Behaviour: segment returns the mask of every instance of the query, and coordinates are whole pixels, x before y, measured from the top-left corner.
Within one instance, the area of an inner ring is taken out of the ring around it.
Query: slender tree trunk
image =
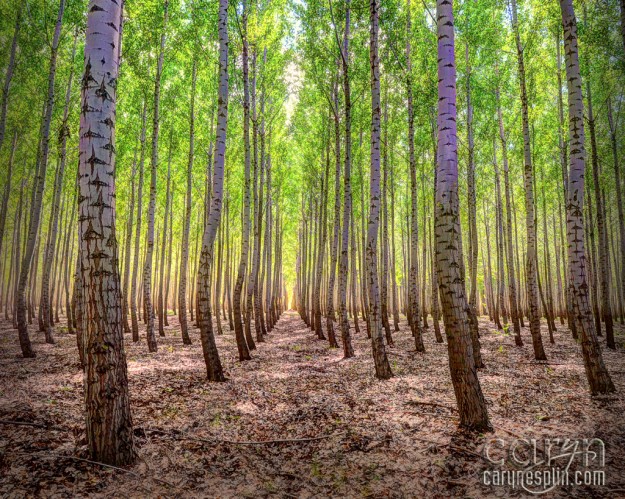
[[[51,289],[50,276],[52,268],[55,249],[57,248],[57,242],[59,211],[59,205],[62,189],[67,156],[66,154],[67,144],[67,139],[69,132],[68,120],[73,78],[73,70],[76,51],[77,33],[75,34],[71,60],[72,64],[66,91],[63,118],[59,134],[60,144],[60,157],[55,179],[51,211],[49,223],[49,240],[44,252],[44,259],[42,272],[41,291],[40,309],[42,318],[42,322],[46,343],[54,343],[52,332],[52,325],[50,320],[51,304]]]
[[[617,287],[621,290],[621,296],[625,298],[625,211],[623,207],[621,175],[618,154],[616,127],[613,119],[611,98],[608,98],[607,105],[608,124],[609,124],[615,183],[615,187],[618,215],[618,225],[620,248],[620,275],[616,272]],[[622,1],[621,5],[622,21],[622,27],[624,35],[624,44],[625,42],[625,6]],[[623,309],[621,307],[621,318],[622,320]]]
[[[614,392],[615,388],[603,361],[601,350],[591,318],[589,305],[583,230],[584,225],[583,214],[584,191],[585,155],[582,84],[578,57],[577,26],[572,0],[560,0],[560,4],[564,33],[569,112],[569,140],[571,148],[569,182],[567,205],[567,228],[569,275],[568,281],[577,321],[581,336],[582,353],[586,372],[592,394]]]
[[[123,316],[122,320],[124,328],[124,333],[130,333],[131,331],[128,321],[129,307],[128,292],[130,276],[130,266],[132,242],[132,233],[134,221],[135,199],[135,180],[137,165],[137,161],[138,145],[135,145],[134,155],[130,183],[130,201],[128,211],[128,218],[126,235],[122,293],[122,312]]]
[[[128,388],[126,358],[124,352],[120,284],[115,228],[115,177],[114,134],[116,115],[116,85],[118,74],[119,54],[117,49],[122,15],[121,3],[104,0],[91,0],[87,24],[80,127],[79,202],[80,277],[84,291],[82,299],[84,310],[81,322],[86,360],[84,376],[87,429],[87,441],[91,459],[116,466],[132,464],[136,456],[134,445]]]
[[[65,0],[60,0],[59,7],[51,49],[48,83],[45,111],[41,128],[41,140],[39,161],[36,167],[32,197],[30,221],[28,227],[28,237],[20,272],[16,300],[16,312],[21,350],[24,357],[35,357],[35,353],[32,348],[28,333],[26,313],[27,312],[26,291],[36,241],[39,230],[42,205],[48,163],[51,122],[54,104],[54,89],[58,49],[60,38],[62,22],[65,6]]]
[[[489,317],[496,325],[498,329],[503,329],[499,317],[499,302],[495,302],[493,295],[492,270],[491,264],[490,233],[490,228],[487,217],[485,215],[486,248],[488,264],[487,265],[487,270],[485,270],[486,285],[486,289],[488,304]],[[486,205],[484,205],[484,210],[486,215]]]
[[[144,171],[146,131],[146,125],[147,103],[144,101],[142,117],[142,125],[140,139],[140,147],[139,176],[137,192],[137,221],[135,231],[135,240],[130,298],[130,307],[132,331],[132,338],[133,342],[138,342],[139,338],[137,300],[137,295],[138,275],[142,217],[143,193]]]
[[[436,254],[432,234],[433,233],[431,219],[428,225],[429,232],[428,239],[431,250],[430,264],[431,274],[431,291],[432,313],[432,318],[434,327],[436,343],[443,343],[444,341],[441,333],[439,320],[440,320],[439,292],[438,275],[436,268]]]
[[[540,314],[538,302],[537,275],[537,251],[535,218],[535,210],[533,169],[530,146],[530,138],[528,108],[528,100],[525,79],[524,55],[520,37],[517,16],[517,7],[516,0],[511,0],[512,12],[512,22],[516,41],[522,113],[524,148],[524,174],[527,244],[526,259],[527,291],[530,327],[535,358],[537,360],[546,360],[546,355],[543,347],[540,328]]]
[[[256,55],[254,51],[253,64],[252,103],[253,125],[254,176],[254,190],[253,194],[254,200],[254,234],[250,273],[248,279],[246,308],[248,320],[246,322],[246,334],[250,334],[252,311],[254,316],[254,326],[257,342],[264,342],[258,298],[259,274],[260,264],[263,208],[264,172],[264,120],[260,128],[258,124],[259,119],[256,109]],[[260,98],[261,103],[260,118],[264,119],[264,94],[262,88]],[[263,69],[266,64],[266,51],[264,51],[263,62]],[[258,139],[260,139],[260,159],[258,152]]]
[[[221,306],[220,308],[221,291],[223,260],[224,224],[220,222],[218,236],[217,263],[217,267],[214,297],[214,306],[216,314],[217,334],[222,336],[223,332],[221,318]]]
[[[497,162],[497,142],[495,138],[493,142],[494,154],[493,162],[495,174],[496,210],[496,216],[497,270],[497,293],[498,311],[495,323],[501,328],[501,324],[499,321],[499,312],[501,312],[505,324],[508,324],[507,312],[505,307],[504,290],[505,287],[503,258],[504,254],[503,211],[500,182],[499,168]],[[489,264],[490,266],[490,257]]]
[[[328,284],[326,302],[326,324],[329,343],[331,347],[338,347],[334,330],[335,313],[334,310],[334,294],[336,275],[336,269],[339,249],[340,221],[340,178],[341,168],[340,145],[340,126],[339,103],[338,82],[335,82],[333,90],[334,100],[332,111],[334,115],[335,147],[335,165],[334,188],[334,207],[333,236],[330,255],[330,262]]]
[[[508,142],[504,127],[499,94],[499,83],[497,83],[495,94],[497,101],[497,117],[499,124],[499,139],[501,142],[501,159],[503,163],[503,174],[504,192],[506,203],[506,230],[505,239],[507,247],[508,289],[508,301],[510,308],[510,318],[512,321],[512,327],[514,331],[514,342],[516,346],[523,347],[523,341],[521,338],[521,313],[519,309],[519,300],[517,294],[517,282],[515,269],[514,252],[514,243],[512,239],[512,204],[510,201],[510,179],[508,163]]]
[[[556,36],[557,68],[558,104],[558,134],[560,158],[565,202],[565,210],[568,206],[568,182],[567,149],[567,142],[564,136],[564,110],[562,90],[561,50],[560,47],[560,31],[558,28]],[[568,327],[571,331],[574,338],[577,339],[576,321],[574,315],[572,300],[570,293],[570,287],[567,283],[565,286],[565,295]],[[565,276],[568,276],[568,265],[563,255]]]
[[[388,317],[388,281],[389,265],[388,220],[387,192],[388,186],[388,89],[385,96],[384,117],[384,141],[384,151],[382,157],[382,181],[381,204],[382,209],[381,266],[382,267],[381,276],[380,292],[381,296],[381,317],[387,343],[389,347],[394,345]]]
[[[394,167],[394,162],[391,160],[390,177],[390,210],[391,242],[391,281],[393,305],[393,310],[394,330],[399,332],[399,313],[398,294],[396,272],[396,257],[395,234],[395,186],[393,177]]]
[[[21,255],[22,245],[21,240],[23,209],[23,200],[24,188],[27,180],[23,179],[20,188],[20,193],[16,213],[16,220],[14,226],[15,228],[13,240],[14,248],[14,260],[12,256],[11,267],[15,266],[13,295],[12,310],[12,315],[13,327],[17,329],[17,313],[16,309],[17,305],[17,298],[19,282],[19,277],[21,274]]]
[[[235,333],[240,362],[252,359],[248,350],[256,348],[254,344],[249,342],[250,338],[246,338],[243,327],[241,305],[243,285],[248,261],[250,224],[250,150],[249,130],[250,122],[250,106],[249,83],[248,50],[247,28],[248,8],[246,0],[244,0],[242,22],[243,51],[242,55],[244,94],[243,102],[244,128],[243,132],[244,138],[245,172],[243,203],[243,224],[241,236],[241,252],[234,292],[233,307]]]
[[[322,178],[321,193],[321,203],[322,207],[320,223],[322,227],[318,253],[317,258],[316,272],[313,296],[313,318],[314,328],[318,339],[325,339],[322,323],[321,295],[322,272],[325,259],[325,249],[327,242],[327,201],[329,189],[330,143],[329,124],[331,117],[328,122],[325,152],[325,170]]]
[[[220,222],[222,209],[224,172],[226,145],[226,136],[228,112],[228,46],[229,42],[227,25],[228,19],[228,0],[219,0],[219,87],[216,138],[216,146],[214,160],[212,192],[210,212],[204,232],[200,257],[197,285],[198,293],[198,324],[200,329],[202,348],[209,381],[225,381],[214,337],[211,310],[211,285],[210,272],[213,260],[213,248]]]
[[[594,219],[593,210],[593,201],[590,195],[590,190],[585,190],[586,203],[584,212],[585,218],[584,234],[586,238],[586,243],[588,247],[589,267],[589,275],[591,304],[597,336],[602,336],[600,307],[597,262],[597,255],[595,239]]]
[[[18,44],[18,38],[21,26],[22,6],[25,4],[20,4],[18,8],[9,56],[9,61],[6,71],[4,83],[0,100],[0,151],[4,141],[6,123],[6,119],[8,108],[8,101],[11,84],[16,63],[16,52]],[[1,248],[2,234],[4,233],[0,229],[0,250]]]
[[[461,236],[459,213],[456,116],[456,76],[454,46],[453,4],[446,0],[437,0],[438,64],[438,150],[435,213],[436,262],[443,316],[448,344],[450,371],[460,415],[460,426],[471,430],[482,431],[490,429],[485,399],[481,390],[473,355],[467,303],[462,269]]]
[[[544,189],[544,178],[543,180],[542,190],[543,206],[543,242],[544,256],[545,278],[544,293],[546,304],[545,309],[548,322],[548,326],[550,333],[550,342],[554,344],[553,332],[557,331],[554,318],[554,312],[552,286],[551,263],[547,229],[546,200]]]
[[[359,311],[358,306],[358,294],[359,289],[357,286],[357,273],[358,271],[357,264],[360,260],[357,254],[357,248],[355,228],[353,202],[350,219],[351,248],[351,277],[352,299],[352,304],[354,324],[355,332],[359,334],[360,330],[358,319],[358,315]]]
[[[9,158],[8,167],[8,172],[7,170],[2,203],[0,210],[0,253],[1,255],[4,236],[5,226],[8,209],[8,202],[10,197],[12,176],[14,163],[15,153],[17,149],[17,140],[18,136],[16,130],[13,137],[12,146]]]
[[[188,332],[187,313],[187,282],[188,268],[190,227],[192,207],[192,173],[194,160],[195,128],[195,101],[197,74],[197,65],[195,57],[193,61],[189,125],[190,127],[189,140],[189,156],[187,170],[186,193],[185,218],[183,224],[183,229],[181,249],[178,296],[178,313],[183,342],[185,344],[191,344],[190,336]]]
[[[408,292],[408,317],[417,352],[426,352],[423,344],[418,301],[418,227],[417,194],[416,167],[414,144],[414,115],[412,91],[412,77],[411,48],[410,39],[412,31],[411,27],[410,0],[407,0],[407,20],[406,31],[407,35],[406,42],[406,57],[408,128],[409,157],[411,210],[410,220],[411,224],[410,231],[410,260]]]
[[[471,89],[470,85],[471,75],[471,68],[469,58],[469,48],[467,43],[465,46],[465,58],[467,69],[466,87],[467,97],[467,142],[468,154],[467,177],[467,196],[469,228],[469,253],[468,258],[470,283],[469,302],[468,300],[469,308],[468,313],[470,322],[471,334],[476,367],[481,369],[484,365],[481,356],[481,351],[479,341],[479,331],[476,308],[477,306],[477,272],[478,250],[477,224],[476,205],[475,174],[473,122],[473,107],[471,103]]]
[[[378,256],[377,245],[380,216],[380,104],[380,87],[378,45],[379,19],[379,5],[378,0],[369,0],[370,18],[370,57],[371,79],[371,107],[372,111],[371,126],[370,171],[370,198],[369,221],[367,233],[366,258],[369,307],[368,312],[376,377],[380,379],[389,379],[393,375],[386,355],[384,337],[382,333],[379,280],[378,273]]]
[[[168,314],[169,294],[170,290],[171,274],[172,260],[173,262],[174,256],[172,247],[173,245],[173,212],[172,201],[173,193],[170,193],[170,197],[169,201],[170,205],[169,220],[169,243],[167,252],[168,254],[165,283],[164,300],[164,325],[169,327]],[[174,312],[175,314],[175,307]]]
[[[557,283],[556,284],[557,288],[556,299],[558,316],[560,314],[560,321],[561,325],[565,325],[564,312],[566,308],[565,301],[563,298],[562,277],[561,270],[561,253],[563,246],[560,244],[558,227],[556,221],[555,216],[552,212],[552,224],[553,232],[552,236],[554,239],[555,255],[555,267]],[[558,207],[560,210],[560,202],[558,199]]]
[[[591,88],[589,80],[586,80],[586,93],[588,104],[588,110],[587,112],[591,146],[591,161],[597,217],[598,247],[598,280],[600,285],[601,295],[601,316],[605,324],[606,334],[606,346],[612,350],[616,349],[614,338],[613,321],[612,310],[610,300],[610,274],[608,240],[605,212],[599,177],[599,164],[596,139],[595,122],[593,111]]]
[[[265,243],[266,254],[265,271],[266,275],[265,300],[265,310],[267,327],[267,331],[271,332],[274,325],[271,316],[272,263],[272,179],[271,150],[269,146],[267,158],[267,205],[266,218]],[[319,321],[321,320],[321,316],[319,316]]]
[[[74,334],[73,307],[72,301],[70,297],[70,269],[75,265],[75,261],[73,253],[74,244],[75,226],[74,226],[76,211],[76,193],[77,189],[74,189],[74,193],[72,197],[71,210],[70,208],[71,214],[69,222],[67,226],[65,245],[65,264],[64,271],[65,293],[65,311],[67,322],[68,334]]]
[[[350,358],[354,356],[354,352],[351,341],[350,326],[347,311],[347,292],[350,219],[352,209],[351,176],[351,95],[349,69],[349,47],[351,4],[350,0],[346,0],[345,26],[343,44],[341,55],[343,70],[343,86],[345,113],[344,117],[345,125],[345,147],[344,182],[344,195],[341,246],[339,258],[339,312],[344,358]]]
[[[148,212],[148,226],[146,236],[146,253],[143,274],[143,291],[144,309],[147,317],[146,330],[148,348],[149,352],[157,352],[157,343],[154,328],[154,319],[152,297],[152,270],[154,246],[154,231],[156,200],[158,156],[158,143],[160,127],[160,101],[161,83],[168,18],[169,1],[164,0],[164,18],[160,41],[160,46],[155,79],[154,102],[151,153],[150,178],[150,194]]]
[[[166,303],[164,303],[164,280],[168,227],[168,219],[170,207],[171,168],[172,154],[172,148],[173,128],[170,134],[170,143],[167,174],[166,195],[166,201],[163,219],[162,239],[160,261],[160,266],[158,290],[158,305],[157,309],[159,325],[159,336],[165,337],[164,327],[167,310]]]

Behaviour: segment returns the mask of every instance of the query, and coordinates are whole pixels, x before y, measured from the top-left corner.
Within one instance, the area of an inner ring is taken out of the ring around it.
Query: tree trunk
[[[173,193],[170,193],[170,197],[169,202],[170,206],[169,219],[169,243],[167,252],[168,254],[165,283],[164,298],[164,325],[169,327],[168,314],[168,309],[171,274],[171,269],[174,256],[172,248],[173,244],[173,212],[172,201]],[[175,307],[173,311],[175,312]]]
[[[69,135],[69,128],[68,124],[69,110],[73,77],[73,70],[76,51],[77,33],[74,37],[74,41],[71,59],[72,63],[66,91],[63,118],[59,133],[60,149],[59,153],[60,157],[55,179],[49,225],[49,239],[44,252],[44,259],[42,272],[41,291],[40,309],[42,318],[42,322],[46,343],[54,343],[52,332],[52,325],[50,320],[51,304],[50,276],[54,259],[54,253],[57,246],[57,242],[59,211],[59,204],[61,196],[66,160],[67,139]]]
[[[26,313],[27,312],[26,291],[36,241],[39,230],[42,204],[48,163],[51,122],[54,104],[54,89],[58,49],[65,6],[65,0],[60,0],[59,7],[51,49],[48,83],[45,111],[41,128],[41,141],[39,161],[37,165],[31,201],[31,213],[28,231],[28,237],[20,272],[16,300],[16,312],[21,350],[24,357],[35,357],[35,353],[32,348],[28,333]]]
[[[189,154],[187,170],[185,215],[182,236],[178,296],[178,315],[181,328],[182,339],[184,344],[191,344],[190,336],[188,332],[187,313],[187,284],[188,268],[190,227],[192,208],[192,174],[194,159],[195,129],[195,101],[197,74],[197,63],[194,57],[192,72],[191,97],[189,121],[190,130],[189,135]]]
[[[602,196],[599,175],[599,169],[594,116],[593,112],[591,88],[589,80],[586,80],[586,91],[588,103],[588,110],[587,112],[591,146],[591,161],[597,217],[598,247],[598,280],[600,285],[601,295],[601,316],[605,324],[606,334],[606,346],[614,351],[616,347],[614,339],[613,320],[610,298],[610,274],[608,240],[604,204]]]
[[[436,259],[443,316],[448,344],[450,371],[460,415],[460,426],[471,430],[482,431],[490,429],[485,399],[481,390],[473,355],[467,303],[462,268],[461,237],[459,212],[456,117],[456,76],[454,46],[454,29],[452,4],[446,0],[437,0],[438,64],[438,150],[435,214]]]
[[[387,200],[388,178],[388,85],[385,94],[384,119],[384,152],[382,156],[382,190],[381,195],[382,217],[382,226],[381,230],[382,234],[381,243],[381,283],[380,287],[381,301],[381,317],[387,343],[390,346],[394,346],[388,316],[388,290],[389,256],[388,225],[388,209]]]
[[[484,367],[481,355],[479,340],[479,331],[476,308],[477,304],[477,272],[478,250],[476,204],[475,177],[474,148],[473,121],[473,108],[471,102],[471,90],[470,86],[471,72],[469,57],[469,48],[467,43],[465,46],[465,58],[467,69],[467,135],[468,160],[467,171],[467,195],[469,230],[469,251],[468,260],[469,266],[470,288],[468,304],[469,308],[468,313],[470,322],[471,334],[473,345],[473,351],[476,367],[480,368]]]
[[[496,240],[497,246],[496,250],[497,258],[497,312],[495,322],[501,330],[501,324],[499,321],[499,312],[503,316],[504,322],[507,326],[507,312],[505,307],[504,290],[505,286],[504,279],[504,272],[503,257],[504,253],[503,218],[503,212],[499,172],[496,149],[497,144],[496,139],[493,141],[494,155],[493,162],[495,174],[496,211]]]
[[[325,339],[322,323],[321,294],[322,273],[325,259],[325,249],[327,242],[327,201],[329,190],[330,143],[330,131],[331,111],[329,115],[325,148],[325,169],[321,183],[321,216],[320,220],[321,226],[321,234],[317,256],[316,272],[313,295],[313,324],[318,339]]]
[[[499,139],[501,142],[501,156],[503,164],[503,175],[504,191],[506,203],[506,232],[505,237],[507,249],[508,287],[508,301],[510,308],[510,318],[512,321],[512,327],[514,331],[514,342],[516,346],[523,347],[523,341],[521,338],[521,322],[519,306],[519,300],[517,294],[517,282],[515,270],[514,251],[514,244],[512,238],[512,204],[510,201],[510,179],[508,163],[508,142],[503,123],[503,115],[499,95],[499,81],[495,93],[497,101],[497,117],[499,124]]]
[[[516,0],[511,0],[512,12],[512,22],[516,43],[521,100],[524,149],[524,176],[525,198],[527,241],[526,259],[527,291],[530,327],[535,358],[537,360],[546,360],[546,356],[542,342],[540,326],[540,314],[538,300],[537,277],[537,251],[535,218],[535,210],[533,170],[530,146],[530,138],[528,108],[528,101],[525,78],[524,54],[519,31],[517,16],[517,7]]]
[[[8,167],[8,172],[7,170],[2,203],[0,210],[0,255],[2,252],[2,248],[4,237],[5,226],[8,209],[8,203],[11,192],[11,185],[15,154],[17,147],[17,130],[16,130],[13,137],[12,146],[9,158]]]
[[[604,364],[601,349],[591,317],[588,299],[588,285],[586,277],[586,267],[583,229],[584,225],[583,213],[584,193],[585,154],[582,86],[578,56],[577,25],[572,0],[560,0],[560,4],[564,34],[569,113],[569,142],[571,147],[569,181],[567,205],[567,230],[569,273],[568,281],[576,315],[576,319],[581,335],[582,352],[586,373],[592,394],[612,392],[616,389]]]
[[[395,187],[393,174],[394,172],[394,162],[391,160],[390,177],[390,215],[391,237],[391,280],[392,294],[393,312],[394,330],[399,332],[399,313],[398,294],[396,272],[396,257],[395,234]]]
[[[136,456],[134,445],[128,388],[126,358],[124,351],[120,285],[115,227],[115,177],[114,134],[116,115],[116,87],[119,57],[117,48],[122,14],[121,3],[91,0],[87,24],[80,128],[79,203],[80,277],[82,282],[84,313],[81,320],[86,356],[86,365],[84,373],[87,441],[91,459],[115,466],[132,465]]]
[[[158,290],[158,305],[157,310],[159,325],[159,335],[164,338],[165,335],[164,330],[167,307],[164,301],[164,280],[168,227],[168,219],[170,207],[171,168],[172,154],[172,146],[173,128],[170,132],[170,142],[168,163],[166,191],[166,201],[163,219],[162,240],[160,260],[160,266]]]
[[[137,167],[137,160],[138,146],[136,143],[135,148],[130,183],[130,201],[128,211],[128,216],[124,264],[122,292],[122,308],[124,333],[130,333],[131,329],[128,323],[129,307],[128,291],[130,278],[130,267],[132,243],[132,233],[134,221],[135,199],[135,179]],[[136,223],[140,223],[138,219]]]
[[[18,44],[18,38],[21,25],[22,6],[25,4],[20,4],[18,8],[13,36],[9,56],[9,60],[7,68],[3,87],[2,96],[0,99],[0,151],[3,144],[5,133],[6,119],[8,107],[8,101],[10,89],[16,62],[16,52]],[[1,250],[2,230],[0,230],[0,248]]]
[[[349,48],[350,26],[350,0],[346,0],[345,26],[343,44],[341,51],[341,56],[343,68],[343,85],[345,114],[344,118],[345,124],[345,141],[344,190],[341,248],[339,258],[339,314],[344,358],[350,358],[354,356],[354,352],[351,341],[350,326],[347,311],[347,290],[350,220],[352,208],[351,179],[351,94],[349,70]]]
[[[139,342],[137,300],[137,295],[138,275],[142,217],[144,170],[146,130],[146,124],[147,104],[145,101],[143,105],[142,124],[140,139],[140,145],[139,176],[137,192],[137,221],[135,231],[135,240],[130,298],[130,307],[132,331],[132,338],[133,342]]]
[[[225,381],[213,333],[211,309],[211,284],[210,274],[213,258],[213,249],[221,217],[226,146],[226,136],[228,112],[228,84],[229,80],[228,69],[228,0],[219,0],[219,87],[216,138],[216,144],[214,160],[212,192],[210,212],[204,232],[200,257],[197,283],[198,295],[198,324],[200,329],[202,348],[208,376],[209,381]]]
[[[369,0],[370,18],[370,57],[371,79],[371,107],[372,111],[371,126],[370,169],[370,197],[369,220],[367,233],[366,258],[369,307],[368,312],[376,377],[380,379],[389,379],[393,375],[386,355],[384,337],[382,333],[379,280],[378,273],[378,253],[377,248],[378,230],[380,218],[380,94],[379,60],[378,53],[379,7],[378,0]]]
[[[609,126],[615,179],[615,187],[618,215],[618,224],[620,248],[620,276],[616,275],[617,287],[621,290],[620,295],[625,298],[625,211],[623,207],[622,190],[618,152],[616,129],[612,114],[612,104],[609,97],[607,103],[608,122]],[[622,2],[622,22],[625,21],[625,9]],[[621,306],[621,317],[622,319],[623,309]],[[625,39],[625,27],[623,27],[624,34]]]
[[[558,105],[558,134],[560,158],[565,202],[565,210],[568,206],[568,181],[567,150],[567,141],[565,140],[563,128],[564,126],[564,117],[562,88],[560,36],[560,31],[558,28],[556,38],[557,67]],[[568,326],[572,333],[573,338],[577,339],[576,321],[574,315],[572,300],[568,283],[565,286],[565,295]],[[565,276],[568,276],[568,265],[563,255]],[[561,225],[563,220],[560,220]]]
[[[414,146],[414,116],[412,86],[412,79],[411,48],[410,39],[412,31],[411,27],[410,0],[407,0],[407,21],[406,30],[407,34],[406,43],[406,61],[408,129],[410,184],[411,209],[410,222],[410,259],[408,294],[408,317],[417,352],[426,352],[423,344],[418,301],[418,227],[417,196],[416,165]]]
[[[234,292],[233,303],[233,309],[236,340],[240,361],[251,360],[249,350],[255,348],[254,342],[248,343],[251,338],[246,338],[243,327],[241,305],[243,285],[248,261],[249,245],[250,219],[250,142],[249,138],[250,116],[250,104],[249,81],[247,25],[248,11],[247,1],[244,0],[242,20],[242,41],[243,47],[242,56],[243,76],[244,96],[243,101],[244,127],[243,125],[245,164],[245,173],[243,201],[243,224],[241,236],[241,252]]]
[[[334,294],[336,275],[336,269],[339,249],[340,221],[340,177],[341,169],[340,146],[340,126],[339,103],[338,82],[335,80],[333,91],[334,98],[332,110],[334,117],[335,145],[335,164],[334,187],[334,207],[333,236],[330,255],[330,261],[327,293],[326,300],[326,322],[329,345],[333,348],[338,347],[334,330],[335,313],[334,310]]]
[[[150,194],[148,212],[148,226],[146,236],[146,253],[143,274],[143,292],[144,308],[147,319],[146,324],[146,331],[148,350],[153,353],[157,351],[157,343],[154,328],[154,319],[152,297],[152,269],[154,246],[154,231],[156,200],[158,156],[158,143],[160,127],[160,102],[161,82],[168,17],[169,1],[164,0],[164,17],[155,79],[154,102],[151,153],[150,178]]]
[[[11,264],[11,267],[15,266],[13,295],[12,314],[13,327],[17,328],[17,313],[16,309],[17,305],[17,298],[19,282],[19,277],[21,274],[21,252],[22,248],[21,235],[22,229],[21,231],[23,212],[23,202],[24,188],[26,184],[26,180],[24,178],[21,183],[19,199],[16,211],[16,218],[14,226],[15,227],[13,241],[14,246]]]

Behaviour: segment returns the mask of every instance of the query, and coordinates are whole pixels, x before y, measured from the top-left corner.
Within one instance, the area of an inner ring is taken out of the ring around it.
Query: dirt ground
[[[427,354],[417,355],[406,323],[394,335],[397,345],[388,351],[395,377],[385,382],[374,379],[369,343],[364,332],[354,335],[355,359],[343,360],[341,350],[329,348],[309,331],[296,313],[286,312],[265,343],[259,344],[251,362],[238,363],[233,332],[216,337],[228,381],[217,385],[206,382],[198,329],[191,332],[193,345],[184,347],[173,315],[156,354],[148,354],[144,334],[136,345],[126,338],[132,411],[139,459],[134,467],[119,471],[87,461],[83,416],[82,373],[78,364],[75,337],[58,327],[56,345],[45,345],[42,333],[31,332],[38,358],[21,359],[16,331],[6,322],[0,322],[0,496],[5,497],[364,497],[525,497],[528,493],[520,489],[482,485],[483,471],[493,467],[483,458],[484,443],[497,436],[508,442],[518,438],[601,438],[606,444],[606,486],[558,488],[544,495],[548,497],[625,497],[625,330],[617,325],[619,349],[615,352],[604,349],[604,357],[618,390],[614,396],[593,399],[589,395],[578,346],[564,327],[560,327],[551,346],[545,329],[543,337],[549,363],[534,363],[528,329],[523,330],[525,347],[516,348],[512,337],[495,330],[485,318],[480,319],[483,356],[487,367],[479,373],[495,432],[483,436],[458,433],[453,391],[448,368],[446,345],[435,343],[431,324],[425,335]]]

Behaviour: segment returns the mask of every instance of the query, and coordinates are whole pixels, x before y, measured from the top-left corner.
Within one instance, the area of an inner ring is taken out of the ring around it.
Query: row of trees
[[[89,4],[56,0],[53,16],[46,0],[4,7],[1,28],[8,42],[0,114],[0,157],[7,169],[0,215],[0,306],[18,330],[23,357],[35,357],[28,326],[35,322],[50,344],[63,329],[75,334],[85,377],[88,443],[93,459],[119,465],[135,460],[123,336],[138,342],[144,330],[148,351],[155,352],[173,314],[177,315],[182,344],[191,344],[191,326],[198,326],[209,381],[226,380],[214,337],[228,327],[235,335],[239,361],[247,361],[286,308],[293,305],[318,337],[354,356],[350,335],[361,332],[360,319],[370,339],[377,378],[393,376],[386,352],[405,315],[418,353],[427,350],[424,338],[431,320],[436,341],[444,342],[439,321],[442,315],[461,426],[482,431],[490,427],[477,369],[482,367],[478,316],[485,314],[522,348],[526,321],[535,359],[546,360],[540,324],[544,316],[553,342],[557,316],[580,344],[592,394],[615,390],[603,362],[599,338],[605,329],[606,347],[615,348],[614,319],[624,320],[625,242],[620,171],[623,46],[614,5],[584,4],[580,37],[571,0],[555,5],[477,2],[453,3],[367,2],[311,0],[305,3],[259,2],[149,0],[123,5],[117,0],[90,0]],[[585,129],[589,130],[590,155],[587,159]]]
[[[273,328],[288,302],[282,259],[286,223],[284,211],[291,188],[283,163],[286,150],[283,68],[288,55],[281,50],[283,5],[245,3],[228,15],[228,1],[184,5],[167,1],[134,7],[111,0],[93,0],[87,5],[59,0],[47,68],[48,89],[38,131],[36,117],[24,113],[23,102],[34,89],[26,78],[37,72],[32,64],[46,47],[46,38],[34,43],[25,34],[33,23],[47,22],[48,12],[16,6],[8,14],[15,20],[2,101],[2,130],[12,130],[2,204],[0,242],[8,233],[6,246],[0,247],[2,284],[0,302],[5,316],[18,330],[23,357],[36,357],[28,327],[35,322],[48,343],[55,343],[55,334],[76,333],[78,352],[84,370],[88,445],[94,460],[120,465],[135,461],[123,334],[137,343],[144,336],[149,352],[155,352],[173,314],[178,316],[182,344],[191,344],[190,328],[198,326],[209,381],[226,381],[214,337],[227,327],[235,332],[241,360],[251,359],[250,352]],[[85,53],[82,79],[74,77],[83,43]],[[229,106],[229,97],[242,91],[242,106]],[[231,84],[229,76],[242,68],[243,78]],[[244,155],[245,174],[239,179],[237,167]],[[239,34],[238,45],[231,46],[229,31]],[[148,78],[154,83],[151,93],[139,78]],[[225,146],[238,141],[243,130],[243,148]],[[155,52],[146,58],[145,45],[153,46]],[[83,11],[88,13],[86,30],[83,35]],[[64,95],[62,113],[58,111],[59,95]],[[33,135],[39,148],[27,146]],[[243,52],[242,64],[231,55]],[[20,191],[10,188],[17,177]]]
[[[591,393],[608,393],[615,389],[603,362],[599,338],[605,335],[605,346],[615,350],[614,320],[623,321],[622,213],[618,127],[613,116],[621,111],[624,41],[618,37],[618,26],[598,4],[583,4],[584,48],[580,64],[577,24],[571,1],[548,7],[531,4],[521,11],[515,0],[504,6],[497,2],[461,3],[456,24],[450,1],[437,2],[436,13],[426,5],[413,6],[409,0],[385,5],[381,19],[377,2],[369,1],[369,12],[352,9],[351,2],[310,2],[300,8],[302,65],[305,75],[301,106],[295,118],[301,132],[305,189],[302,194],[295,299],[299,314],[318,337],[338,347],[336,326],[340,327],[344,358],[353,356],[348,316],[358,334],[361,319],[371,340],[377,378],[392,377],[386,351],[405,314],[418,352],[425,352],[424,335],[432,323],[435,341],[444,342],[439,322],[442,314],[449,350],[450,366],[463,426],[482,430],[490,426],[476,371],[484,366],[480,350],[478,315],[487,314],[497,328],[512,335],[520,348],[530,338],[535,360],[546,360],[540,319],[544,317],[552,344],[557,327],[566,325],[580,345]],[[593,85],[600,83],[602,116],[593,115]],[[587,159],[584,126],[589,130],[589,154]],[[587,162],[592,175],[583,187]],[[456,76],[456,57],[463,71]],[[549,35],[541,40],[532,30]],[[363,72],[368,55],[369,75]],[[610,198],[617,208],[609,212]],[[521,331],[528,326],[528,339]],[[567,84],[563,89],[563,67]]]

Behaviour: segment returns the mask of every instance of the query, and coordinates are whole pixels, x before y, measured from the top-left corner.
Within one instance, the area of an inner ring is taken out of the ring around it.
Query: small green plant
[[[510,325],[509,323],[505,323],[503,326],[503,332],[505,336],[509,336],[510,334]]]

